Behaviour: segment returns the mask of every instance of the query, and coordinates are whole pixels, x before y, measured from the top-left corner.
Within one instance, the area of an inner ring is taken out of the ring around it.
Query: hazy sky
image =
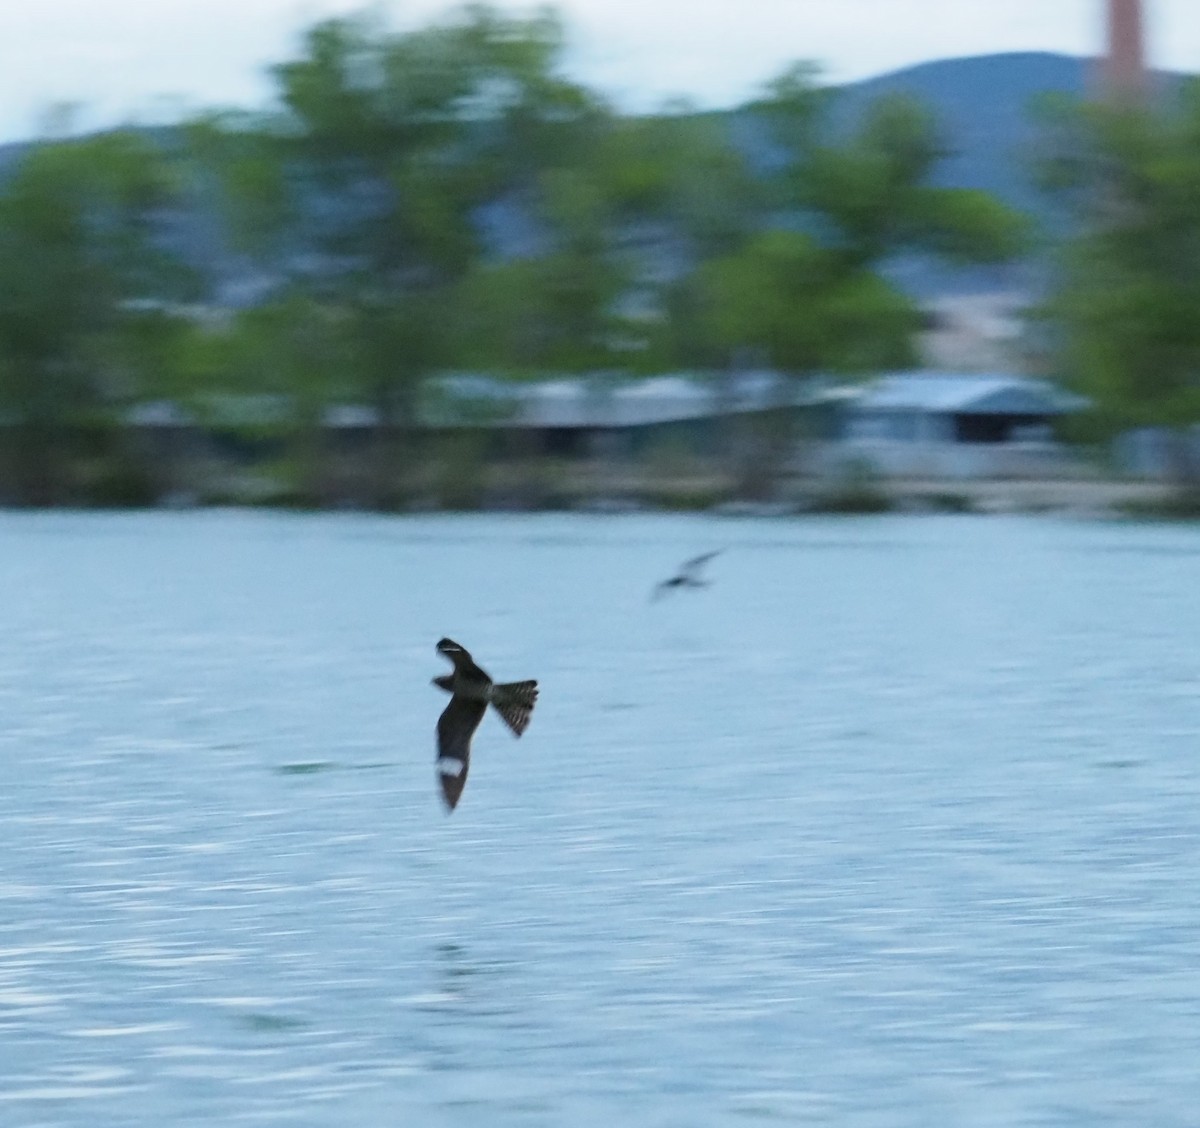
[[[1047,50],[1079,55],[1096,54],[1103,41],[1103,0],[559,0],[571,33],[570,71],[626,109],[649,109],[674,96],[686,96],[702,106],[727,106],[743,100],[790,61],[802,58],[820,61],[832,81],[852,80],[929,59],[1015,50]],[[0,141],[36,134],[48,107],[68,101],[81,104],[81,127],[127,120],[163,120],[190,108],[261,104],[271,91],[263,68],[289,55],[299,29],[326,15],[362,9],[360,0],[0,0]],[[1200,72],[1200,0],[1147,0],[1151,57],[1156,67]],[[386,0],[375,4],[398,27],[418,25],[456,6],[443,0]],[[532,5],[501,0],[499,7],[527,13]]]

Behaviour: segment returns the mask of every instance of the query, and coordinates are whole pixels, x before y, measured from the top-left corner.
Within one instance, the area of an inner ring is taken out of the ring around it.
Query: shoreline
[[[323,502],[311,501],[246,480],[241,486],[204,497],[185,490],[143,503],[114,503],[83,497],[53,506],[0,505],[2,512],[122,511],[133,512],[233,509],[318,513],[354,512],[405,515],[467,513],[496,514],[571,512],[595,514],[650,513],[691,513],[718,516],[796,517],[800,516],[894,514],[1050,515],[1105,520],[1200,520],[1200,501],[1181,494],[1178,488],[1159,481],[1084,478],[1008,479],[872,478],[839,483],[826,478],[796,478],[784,484],[770,500],[738,499],[725,481],[709,474],[649,481],[641,475],[596,474],[559,482],[557,489],[542,492],[483,487],[467,496],[443,497],[423,490],[393,505],[370,505],[355,499],[336,498]]]

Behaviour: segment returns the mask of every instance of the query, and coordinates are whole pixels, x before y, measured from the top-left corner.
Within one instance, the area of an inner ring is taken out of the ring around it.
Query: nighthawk
[[[490,702],[516,736],[520,737],[529,724],[538,693],[537,680],[497,684],[476,664],[467,650],[448,638],[441,638],[435,649],[450,660],[454,667],[454,673],[433,678],[433,684],[453,695],[437,724],[438,752],[436,764],[445,802],[451,811],[455,808],[463,791],[468,774],[471,740]]]
[[[651,597],[653,601],[673,590],[686,587],[695,588],[708,586],[708,581],[701,578],[700,573],[704,565],[724,550],[718,549],[700,555],[685,562],[676,575],[657,584],[653,590]]]

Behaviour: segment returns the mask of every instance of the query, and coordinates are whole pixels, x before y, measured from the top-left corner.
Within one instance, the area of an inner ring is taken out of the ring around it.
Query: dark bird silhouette
[[[528,726],[538,694],[537,680],[497,684],[476,664],[467,650],[447,637],[437,643],[437,651],[447,657],[455,667],[452,674],[435,677],[432,683],[453,695],[437,724],[438,752],[436,764],[445,802],[451,811],[455,808],[464,789],[469,767],[471,740],[490,703],[518,738]]]
[[[721,553],[723,549],[717,549],[700,555],[685,562],[677,574],[657,584],[653,590],[651,598],[656,600],[671,591],[683,588],[698,588],[708,586],[708,581],[702,578],[700,574],[706,563]]]

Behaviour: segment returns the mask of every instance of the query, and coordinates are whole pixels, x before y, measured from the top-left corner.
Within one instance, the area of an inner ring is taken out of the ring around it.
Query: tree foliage
[[[0,192],[0,402],[14,426],[16,457],[8,468],[18,500],[42,503],[57,500],[66,489],[71,429],[82,423],[86,412],[112,395],[111,383],[121,384],[121,331],[137,320],[139,303],[168,303],[188,294],[190,275],[163,246],[161,219],[177,188],[165,155],[146,138],[130,132],[114,132],[83,139],[49,142],[32,148]]]
[[[875,101],[853,132],[848,133],[835,117],[836,100],[816,85],[813,69],[798,64],[777,77],[754,108],[775,146],[774,206],[786,227],[749,240],[700,279],[701,304],[713,312],[719,337],[729,345],[758,346],[781,368],[804,374],[820,371],[869,371],[910,358],[918,311],[912,301],[886,280],[883,270],[890,257],[915,250],[960,262],[999,261],[1015,256],[1025,244],[1027,224],[1024,217],[982,193],[935,186],[930,179],[947,151],[929,114],[912,99],[896,96]]]
[[[1179,428],[1200,422],[1200,174],[1200,82],[1191,79],[1170,101],[1087,105],[1060,101],[1043,107],[1045,127],[1043,171],[1045,183],[1069,211],[1077,234],[1063,245],[1059,288],[1046,308],[1061,367],[1074,386],[1094,399],[1100,419],[1111,429],[1132,424]]]
[[[423,381],[438,371],[467,367],[498,373],[651,371],[678,364],[720,370],[732,355],[756,354],[789,373],[862,372],[908,361],[916,311],[883,270],[891,256],[914,250],[964,262],[1006,257],[1022,244],[1022,222],[985,195],[936,187],[933,175],[946,147],[922,108],[902,98],[878,102],[851,132],[811,67],[797,63],[769,84],[761,100],[734,118],[675,105],[651,115],[624,116],[563,72],[564,26],[551,9],[522,17],[474,3],[416,30],[394,31],[371,13],[324,20],[309,28],[294,56],[271,69],[276,101],[269,111],[205,113],[186,125],[186,161],[133,132],[39,146],[0,193],[0,395],[31,429],[64,431],[72,419],[138,398],[186,400],[201,411],[214,392],[267,393],[291,404],[285,414],[298,492],[315,498],[321,477],[320,420],[334,401],[354,401],[375,409],[375,501],[386,505],[402,494],[421,453],[417,417]],[[186,273],[163,249],[162,220],[184,186],[218,220],[225,250],[242,257],[251,306],[197,318],[176,303],[186,292]],[[771,154],[765,165],[746,142],[747,126],[766,132]]]
[[[359,344],[350,357],[360,394],[377,409],[383,438],[396,437],[401,446],[380,463],[380,497],[391,494],[411,457],[419,383],[461,351],[452,318],[457,290],[468,278],[476,288],[487,239],[481,215],[488,206],[540,207],[558,236],[540,268],[545,277],[538,290],[559,338],[587,341],[599,333],[596,307],[608,297],[607,264],[595,244],[595,204],[588,181],[572,178],[566,167],[605,112],[592,95],[557,75],[563,44],[561,24],[551,12],[520,19],[476,4],[415,32],[391,33],[368,16],[328,19],[309,30],[300,57],[273,68],[282,112],[265,117],[210,118],[194,128],[195,153],[224,187],[227,210],[246,248],[257,254],[265,269],[341,307]]]

